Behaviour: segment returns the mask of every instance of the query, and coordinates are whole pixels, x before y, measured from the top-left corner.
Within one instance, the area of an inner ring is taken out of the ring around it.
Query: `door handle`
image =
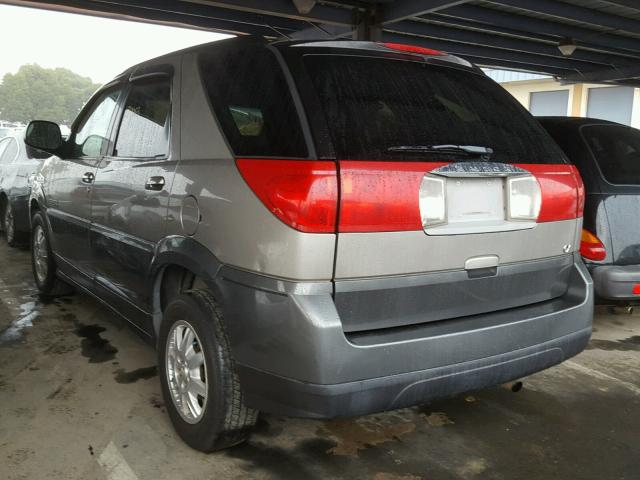
[[[83,176],[82,178],[82,182],[85,183],[90,184],[94,182],[95,176],[92,172],[86,172]]]
[[[153,176],[149,178],[148,178],[145,184],[145,189],[148,190],[158,191],[163,190],[163,189],[165,185],[165,181],[164,177],[158,176]]]

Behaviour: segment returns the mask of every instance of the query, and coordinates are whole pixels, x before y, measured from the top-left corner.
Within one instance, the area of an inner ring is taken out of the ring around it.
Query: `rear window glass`
[[[600,126],[587,126],[582,129],[582,133],[595,158],[604,178],[609,182],[615,184],[627,184],[640,185],[640,131],[629,127],[612,125],[608,126],[598,125]]]
[[[205,87],[221,127],[234,153],[239,156],[288,157],[307,157],[307,150],[298,115],[283,72],[274,54],[263,45],[241,49],[213,51],[202,54],[199,59],[201,72]]]
[[[445,160],[455,160],[452,155],[397,151],[399,147],[424,147],[448,145],[479,146],[493,149],[491,161],[507,163],[566,163],[566,157],[537,122],[504,90],[488,78],[452,68],[417,62],[368,57],[329,55],[305,55],[304,64],[314,85],[324,112],[336,155],[343,159],[402,160],[441,158]]]

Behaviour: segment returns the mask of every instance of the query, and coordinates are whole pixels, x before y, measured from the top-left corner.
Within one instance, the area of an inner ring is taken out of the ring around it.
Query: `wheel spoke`
[[[187,366],[189,370],[199,369],[200,366],[203,365],[204,361],[204,356],[202,352],[195,353],[192,349],[192,353],[189,355],[187,355]]]
[[[206,397],[206,387],[205,383],[201,380],[192,378],[188,386],[188,393],[197,398],[197,396],[204,398]]]
[[[188,348],[192,343],[194,338],[194,334],[193,330],[190,329],[192,328],[185,328],[183,332],[183,336],[180,343],[179,349],[182,353],[186,353],[186,352]]]

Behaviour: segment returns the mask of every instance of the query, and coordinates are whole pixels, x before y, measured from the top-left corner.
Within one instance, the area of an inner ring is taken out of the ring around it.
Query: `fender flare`
[[[153,325],[156,335],[159,330],[161,316],[160,297],[159,293],[164,271],[169,266],[178,266],[188,270],[203,280],[213,291],[216,296],[220,294],[216,281],[223,265],[210,250],[191,237],[176,235],[166,237],[157,244],[147,277],[147,290],[152,300],[153,310]]]

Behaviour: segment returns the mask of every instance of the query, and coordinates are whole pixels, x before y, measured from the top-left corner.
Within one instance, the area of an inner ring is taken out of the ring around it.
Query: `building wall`
[[[541,78],[537,75],[520,74],[516,75],[510,75],[498,74],[497,71],[487,71],[488,75],[496,80],[526,108],[530,110],[531,93],[536,92],[541,92],[563,90],[569,90],[567,109],[567,115],[583,117],[587,116],[587,109],[590,89],[595,88],[610,88],[610,85],[590,84],[563,85],[551,78]],[[634,91],[631,118],[631,127],[640,128],[640,89],[635,87]]]

